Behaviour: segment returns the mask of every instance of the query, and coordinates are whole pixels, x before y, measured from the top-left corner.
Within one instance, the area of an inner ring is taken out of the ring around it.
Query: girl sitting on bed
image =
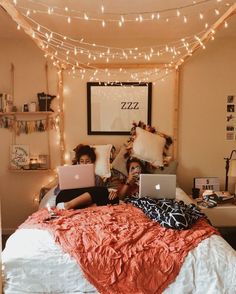
[[[139,176],[141,173],[145,173],[146,171],[145,165],[139,159],[135,158],[129,158],[126,163],[126,167],[128,174],[128,176],[126,182],[119,188],[118,193],[119,197],[122,199],[127,196],[127,197],[132,196],[137,197],[139,192]]]
[[[97,175],[95,175],[95,186],[93,187],[74,189],[62,190],[61,192],[57,187],[57,191],[56,204],[58,209],[68,209],[83,208],[95,204],[99,206],[110,204],[115,204],[119,203],[119,199],[116,191],[110,191],[105,187],[101,178]],[[78,164],[88,164],[95,163],[96,159],[96,154],[94,149],[88,145],[84,145],[80,144],[74,149],[75,153],[75,158],[73,161],[73,165]]]

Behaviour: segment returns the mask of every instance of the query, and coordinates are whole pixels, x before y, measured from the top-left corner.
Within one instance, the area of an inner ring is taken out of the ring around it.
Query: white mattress
[[[80,293],[98,293],[94,287],[85,279],[79,266],[74,259],[67,254],[63,253],[61,247],[55,244],[52,237],[48,231],[35,229],[19,229],[8,239],[6,247],[2,254],[2,260],[4,267],[4,294],[34,294],[38,293],[51,294],[61,293],[65,294]],[[226,241],[219,236],[214,235],[203,241],[193,250],[187,255],[180,272],[176,279],[164,292],[164,294],[182,293],[201,294],[199,293],[210,294],[236,294],[236,253]],[[177,193],[182,193],[180,189]]]

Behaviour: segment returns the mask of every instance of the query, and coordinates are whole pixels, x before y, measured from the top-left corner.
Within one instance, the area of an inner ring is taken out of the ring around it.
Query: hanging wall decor
[[[50,130],[57,129],[58,125],[56,118],[51,117],[47,119],[27,120],[23,120],[17,119],[13,117],[5,116],[3,115],[0,119],[0,128],[5,128],[15,132],[17,135],[24,134],[29,134],[35,132],[44,132]]]

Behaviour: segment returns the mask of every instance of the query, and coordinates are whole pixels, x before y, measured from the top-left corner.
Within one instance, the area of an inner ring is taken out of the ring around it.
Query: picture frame
[[[152,83],[146,83],[124,82],[120,83],[88,82],[87,85],[87,125],[88,135],[129,135],[133,122],[137,122],[141,121],[147,124],[151,125],[151,114],[152,92]]]
[[[24,169],[29,166],[29,157],[30,159],[29,150],[29,145],[21,145],[17,144],[15,145],[11,145],[10,154],[10,169]]]
[[[194,188],[196,188],[200,189],[200,196],[206,190],[220,191],[220,185],[219,178],[217,177],[195,177],[194,180]]]

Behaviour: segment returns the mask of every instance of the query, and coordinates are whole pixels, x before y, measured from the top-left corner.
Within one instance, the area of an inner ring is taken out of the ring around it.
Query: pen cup
[[[200,189],[198,188],[192,188],[192,198],[195,199],[199,197],[200,195]]]

